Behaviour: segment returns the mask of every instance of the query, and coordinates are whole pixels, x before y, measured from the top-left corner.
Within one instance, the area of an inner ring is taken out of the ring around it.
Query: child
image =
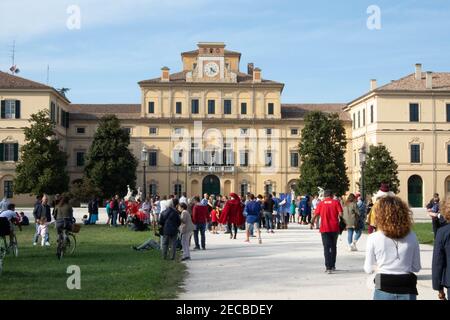
[[[89,224],[89,220],[87,215],[84,215],[82,219],[82,221],[84,225],[88,225]]]
[[[47,222],[45,218],[41,218],[39,221],[38,232],[37,232],[41,237],[41,246],[44,246],[45,244],[45,237],[48,231],[48,226]]]
[[[296,223],[295,222],[296,206],[295,201],[296,200],[292,200],[291,202],[290,209],[290,222]]]
[[[211,212],[212,229],[212,233],[214,234],[218,234],[217,229],[219,217],[219,208],[216,206]]]
[[[29,220],[27,216],[25,216],[24,212],[20,212],[20,219],[21,217],[20,225],[23,226],[28,226],[29,224]]]

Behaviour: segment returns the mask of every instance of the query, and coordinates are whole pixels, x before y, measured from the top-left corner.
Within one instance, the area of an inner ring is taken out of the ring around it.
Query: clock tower
[[[219,81],[225,79],[225,44],[218,42],[202,42],[198,44],[199,51],[198,49],[197,66],[197,77],[205,81]]]

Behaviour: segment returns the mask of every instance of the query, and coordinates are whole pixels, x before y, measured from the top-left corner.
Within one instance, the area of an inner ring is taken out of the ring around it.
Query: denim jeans
[[[196,227],[194,231],[194,236],[195,248],[200,248],[199,239],[199,233],[200,231],[201,241],[201,247],[204,248],[205,248],[205,234],[206,224],[204,223],[200,223],[202,224],[197,224],[195,225]]]
[[[162,252],[164,260],[165,259],[167,259],[168,251],[170,246],[171,254],[171,259],[174,260],[175,260],[176,255],[177,243],[177,235],[164,235],[163,238],[163,248]]]
[[[337,232],[325,232],[321,234],[322,237],[322,241],[324,249],[325,265],[327,270],[331,270],[331,269],[335,268],[336,259],[337,251],[337,241],[339,233]]]
[[[376,289],[375,289],[374,293],[373,300],[417,300],[417,296],[413,294],[396,294],[390,293]]]
[[[349,228],[347,229],[348,235],[348,244],[351,245],[354,239],[355,242],[358,241],[362,233],[362,230],[355,230],[355,228]],[[355,233],[355,237],[353,240],[353,236]]]
[[[118,214],[119,212],[115,210],[112,211],[111,225],[113,226],[117,226],[117,222]]]
[[[39,224],[36,223],[35,226],[35,233],[33,241],[35,243],[37,243],[40,235],[38,232],[39,228]],[[44,241],[47,242],[49,242],[49,235],[48,231],[45,235]]]
[[[272,230],[273,228],[273,216],[272,212],[264,212],[264,215],[266,223],[266,229],[268,230]]]
[[[254,234],[254,224],[252,223],[253,224],[248,224],[247,228],[248,226],[250,236],[253,236]]]

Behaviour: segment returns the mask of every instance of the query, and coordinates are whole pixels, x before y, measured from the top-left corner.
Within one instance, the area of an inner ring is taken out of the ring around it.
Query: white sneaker
[[[36,246],[37,244],[37,242],[35,242],[34,241],[33,246]]]
[[[356,245],[356,244],[354,241],[351,246],[352,247],[352,251],[358,251]]]
[[[47,240],[47,242],[45,242],[45,246],[50,246],[50,244]]]
[[[353,251],[353,246],[352,245],[348,245],[348,250],[349,252]]]

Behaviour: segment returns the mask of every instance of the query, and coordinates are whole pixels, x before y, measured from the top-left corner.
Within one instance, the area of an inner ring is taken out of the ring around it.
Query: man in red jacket
[[[330,190],[325,190],[324,195],[325,199],[318,204],[314,214],[314,217],[311,222],[311,230],[316,220],[319,216],[321,220],[320,229],[324,251],[326,272],[330,274],[336,269],[335,267],[337,251],[337,241],[339,234],[339,216],[342,215],[343,210],[339,201],[332,198],[332,194]]]
[[[195,205],[193,208],[192,220],[195,226],[194,234],[194,238],[195,244],[194,250],[199,250],[200,248],[198,235],[200,231],[201,239],[201,246],[204,251],[206,248],[206,241],[205,236],[206,224],[210,221],[210,216],[208,210],[208,206],[202,205]]]

